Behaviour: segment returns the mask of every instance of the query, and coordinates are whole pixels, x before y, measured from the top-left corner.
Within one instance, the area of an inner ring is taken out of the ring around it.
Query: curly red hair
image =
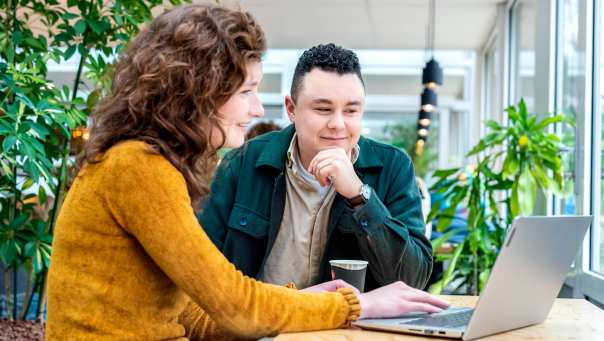
[[[196,4],[174,8],[160,15],[136,36],[118,62],[115,71],[111,94],[102,100],[94,114],[90,137],[84,148],[79,164],[99,162],[104,152],[121,141],[130,140],[141,140],[151,146],[152,151],[163,155],[183,174],[194,207],[208,193],[210,177],[217,160],[216,149],[211,144],[213,132],[218,132],[224,145],[225,134],[218,123],[217,111],[236,91],[243,83],[246,77],[246,67],[249,62],[259,61],[266,48],[265,36],[261,28],[249,13],[217,6]]]

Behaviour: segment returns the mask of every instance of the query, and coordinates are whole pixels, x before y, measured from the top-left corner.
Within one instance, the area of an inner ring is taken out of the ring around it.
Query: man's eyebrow
[[[317,99],[312,100],[312,103],[317,104],[332,104],[332,103],[329,99],[319,98]]]
[[[348,106],[360,106],[362,104],[361,101],[355,100],[354,101],[350,101],[345,104]]]

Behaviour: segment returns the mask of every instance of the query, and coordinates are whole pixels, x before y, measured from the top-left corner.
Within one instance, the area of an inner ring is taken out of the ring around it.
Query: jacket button
[[[240,218],[239,224],[242,226],[246,226],[248,222],[247,220],[247,216],[244,216]]]
[[[368,220],[366,219],[362,219],[361,222],[360,221],[362,227],[367,227],[368,225]]]

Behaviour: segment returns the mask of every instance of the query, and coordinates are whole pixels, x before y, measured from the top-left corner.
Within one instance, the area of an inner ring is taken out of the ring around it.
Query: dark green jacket
[[[374,189],[369,202],[356,210],[350,209],[340,194],[336,195],[330,214],[326,247],[321,263],[322,282],[330,279],[329,259],[348,259],[367,260],[369,264],[365,289],[369,290],[399,280],[418,288],[424,288],[431,272],[432,264],[432,252],[430,242],[425,238],[420,196],[415,180],[413,165],[407,154],[393,147],[360,137],[360,155],[354,166],[359,178]],[[215,244],[232,263],[246,275],[258,278],[281,225],[285,202],[285,167],[287,150],[295,131],[292,125],[280,131],[265,134],[228,153],[217,170],[210,193],[199,216],[202,226]]]

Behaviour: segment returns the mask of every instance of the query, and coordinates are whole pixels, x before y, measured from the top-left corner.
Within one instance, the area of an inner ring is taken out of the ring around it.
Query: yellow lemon
[[[529,139],[526,135],[522,135],[519,140],[519,144],[521,148],[525,148],[527,147],[529,143]]]

